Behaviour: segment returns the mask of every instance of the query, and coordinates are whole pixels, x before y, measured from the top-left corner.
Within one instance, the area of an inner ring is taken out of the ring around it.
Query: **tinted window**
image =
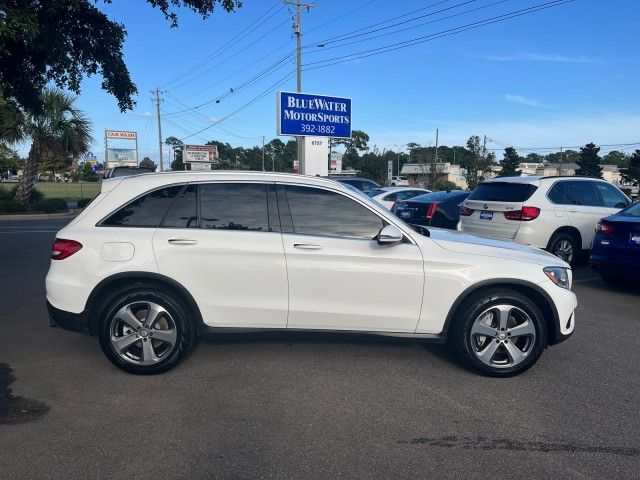
[[[356,180],[351,179],[347,180],[338,180],[341,182],[352,186],[362,191],[363,190],[362,186],[362,182],[360,180]]]
[[[159,226],[173,202],[182,189],[184,185],[177,185],[153,191],[131,202],[117,211],[105,220],[101,225],[136,227],[155,227]]]
[[[164,221],[163,226],[169,228],[198,228],[197,197],[197,186],[192,184],[187,186],[180,195],[171,208]]]
[[[624,208],[628,205],[628,201],[622,193],[612,185],[602,182],[596,182],[595,185],[601,196],[603,200],[605,207],[612,208]]]
[[[385,191],[381,189],[373,189],[375,190],[370,190],[366,192],[366,194],[367,196],[372,197],[386,193],[385,192]]]
[[[362,190],[365,191],[365,192],[370,190],[379,189],[379,186],[375,183],[371,181],[364,180],[361,182],[362,186]]]
[[[117,177],[134,175],[153,172],[154,170],[148,168],[142,167],[140,168],[115,168],[112,170],[111,177]]]
[[[200,224],[201,228],[214,229],[260,231],[270,232],[267,199],[267,184],[243,184],[221,183],[219,184],[208,184],[199,186],[200,193],[201,217]]]
[[[564,204],[568,203],[565,197],[565,182],[556,182],[553,186],[548,193],[548,197],[550,201],[556,204]]]
[[[457,191],[439,191],[420,195],[411,199],[414,202],[419,202],[430,203],[436,201],[440,202],[445,201],[451,199],[455,197],[465,198],[469,195],[467,192]]]
[[[376,236],[383,225],[381,218],[363,206],[346,196],[330,191],[308,187],[296,186],[286,186],[286,193],[293,226],[294,233],[299,234],[371,239]]]
[[[601,206],[601,203],[591,181],[571,181],[570,182],[566,182],[565,193],[569,204],[585,206]]]
[[[624,216],[635,217],[640,217],[640,203],[636,203],[620,213],[620,215]]]
[[[395,192],[384,197],[383,200],[386,201],[395,201],[397,200],[399,196],[399,192]]]
[[[523,202],[529,199],[538,188],[533,185],[521,183],[499,182],[489,182],[487,183],[482,183],[469,195],[468,200],[494,201],[507,202]]]

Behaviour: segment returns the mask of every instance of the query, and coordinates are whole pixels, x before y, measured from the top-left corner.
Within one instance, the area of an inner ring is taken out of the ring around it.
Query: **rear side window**
[[[494,201],[505,202],[523,202],[529,199],[537,189],[535,185],[521,183],[499,182],[490,182],[486,183],[482,183],[469,195],[468,200]]]
[[[200,227],[207,229],[257,231],[267,232],[271,231],[269,221],[267,191],[267,184],[230,184],[221,183],[200,185]]]
[[[565,196],[565,182],[556,182],[548,192],[548,197],[550,201],[556,204],[567,204],[568,202]]]
[[[316,188],[299,186],[285,186],[293,233],[298,234],[365,239],[372,240],[383,226],[381,218],[357,202],[339,193]]]
[[[571,181],[566,182],[565,191],[565,196],[566,194],[568,204],[586,206],[602,206],[592,182],[590,181]]]
[[[625,210],[619,213],[619,215],[623,216],[634,217],[640,217],[640,203],[636,203]]]
[[[184,185],[176,185],[152,191],[134,200],[118,210],[101,223],[101,225],[127,227],[150,227],[154,228],[160,225],[167,212],[182,189]]]
[[[198,228],[197,197],[197,185],[191,184],[186,187],[172,206],[163,223],[163,227],[170,228]]]

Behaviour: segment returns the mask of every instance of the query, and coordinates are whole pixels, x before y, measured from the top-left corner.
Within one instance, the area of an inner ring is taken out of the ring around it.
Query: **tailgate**
[[[523,203],[503,202],[496,202],[472,200],[466,200],[461,204],[465,207],[474,210],[472,214],[468,216],[461,216],[461,225],[463,231],[475,234],[493,237],[509,239],[515,238],[521,222],[507,219],[503,212],[516,211],[522,208]]]

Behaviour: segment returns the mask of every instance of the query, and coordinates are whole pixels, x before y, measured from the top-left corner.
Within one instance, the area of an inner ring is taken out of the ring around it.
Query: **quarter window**
[[[382,219],[359,203],[339,193],[316,188],[299,186],[286,186],[285,189],[291,216],[293,233],[299,234],[366,239],[372,240],[383,226]]]
[[[548,197],[550,201],[556,204],[567,204],[568,202],[565,196],[565,182],[556,182],[553,186],[548,193]]]
[[[269,222],[267,192],[267,184],[244,184],[219,183],[199,185],[201,212],[200,228],[209,229],[271,232]]]
[[[154,228],[159,226],[167,212],[182,189],[184,185],[175,185],[150,192],[132,201],[111,215],[101,223],[104,225],[111,226],[134,227],[150,227]]]

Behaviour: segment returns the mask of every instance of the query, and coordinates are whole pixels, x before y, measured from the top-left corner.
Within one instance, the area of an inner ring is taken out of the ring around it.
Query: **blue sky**
[[[593,141],[600,144],[640,142],[640,97],[638,93],[640,29],[640,2],[636,0],[578,0],[564,5],[394,51],[303,72],[303,91],[353,98],[353,127],[367,132],[380,150],[413,141],[426,145],[435,143],[435,129],[440,128],[440,144],[463,144],[472,133],[496,139],[487,146],[500,149],[502,143],[523,147],[572,146]],[[139,91],[135,110],[120,114],[115,100],[100,89],[100,78],[89,78],[84,82],[78,104],[94,122],[94,152],[103,159],[105,128],[138,131],[141,155],[158,159],[157,126],[150,90],[158,86],[164,91],[162,135],[182,138],[206,127],[211,128],[184,141],[197,144],[214,139],[244,146],[255,145],[275,137],[275,93],[270,93],[216,126],[211,124],[234,112],[295,69],[295,57],[286,58],[271,74],[244,88],[237,88],[294,49],[289,11],[276,0],[244,0],[244,7],[232,15],[219,10],[207,21],[186,10],[179,10],[179,28],[171,29],[161,13],[141,1],[115,0],[109,5],[97,4],[113,19],[123,23],[128,31],[124,56]],[[309,69],[315,62],[413,39],[542,3],[545,0],[444,0],[407,0],[399,3],[385,0],[316,0],[316,7],[303,15],[304,63]],[[423,10],[375,27],[380,28],[422,15],[429,16],[372,34],[384,36],[367,40],[364,28],[419,9]],[[350,34],[351,46],[329,41],[334,37]],[[295,91],[295,76],[277,89]],[[172,113],[209,102],[195,111]],[[218,104],[214,101],[227,93]]]

